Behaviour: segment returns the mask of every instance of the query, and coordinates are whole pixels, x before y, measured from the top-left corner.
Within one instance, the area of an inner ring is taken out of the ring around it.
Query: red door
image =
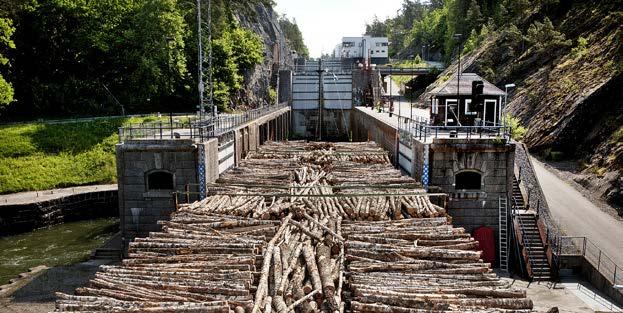
[[[495,261],[495,243],[494,232],[492,228],[484,226],[482,226],[474,230],[474,239],[479,242],[479,249],[482,250],[482,258],[484,262],[491,263],[492,266]]]

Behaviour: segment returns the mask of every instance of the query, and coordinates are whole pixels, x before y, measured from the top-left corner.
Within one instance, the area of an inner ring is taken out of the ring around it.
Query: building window
[[[471,111],[471,106],[472,100],[470,99],[466,99],[465,102],[465,115],[475,115],[478,113],[474,111]]]
[[[174,190],[174,178],[172,173],[165,171],[154,171],[147,174],[147,191],[158,190]]]
[[[481,190],[481,185],[482,176],[480,173],[473,171],[463,171],[455,174],[455,190]]]

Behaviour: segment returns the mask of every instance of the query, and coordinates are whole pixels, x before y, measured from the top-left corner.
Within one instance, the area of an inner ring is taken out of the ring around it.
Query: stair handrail
[[[528,263],[529,261],[531,271],[529,272],[529,276],[533,277],[534,275],[534,271],[533,264],[534,266],[531,256],[531,249],[529,245],[527,244],[526,239],[526,234],[525,234],[523,222],[522,223],[521,218],[517,218],[520,228],[521,235],[521,239],[524,249],[526,249],[528,253]],[[513,195],[512,200],[513,214],[513,218],[517,217],[519,214],[516,212],[518,207],[517,201]]]

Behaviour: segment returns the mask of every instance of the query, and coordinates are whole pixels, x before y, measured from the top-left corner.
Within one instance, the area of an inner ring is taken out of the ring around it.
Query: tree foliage
[[[514,49],[507,54],[514,54],[518,51],[515,43],[524,41],[522,30],[515,25],[522,25],[527,43],[537,49],[568,46],[570,44],[547,17],[542,22],[529,20],[534,23],[526,23],[526,19],[534,17],[534,12],[542,11],[546,12],[554,10],[560,0],[437,0],[433,1],[413,0],[404,0],[403,5],[397,16],[383,21],[375,19],[371,23],[366,25],[366,33],[370,35],[387,35],[392,43],[391,56],[403,57],[425,50],[424,56],[430,59],[448,61],[457,56],[459,45],[464,45],[463,52],[471,52],[478,47],[489,34],[511,31],[503,35],[510,39],[509,46]],[[461,34],[460,39],[455,39],[454,34]]]
[[[282,16],[279,20],[280,27],[283,31],[287,41],[291,49],[296,52],[299,57],[307,58],[309,56],[309,52],[307,47],[304,42],[302,34],[294,18],[291,22],[286,16]]]
[[[15,49],[15,45],[11,38],[12,35],[15,30],[10,19],[4,18],[0,18],[0,66],[7,67],[5,66],[9,65],[9,60],[6,55],[6,51],[11,49]],[[14,98],[14,92],[12,84],[6,81],[3,74],[0,73],[0,107],[5,106],[13,102]]]
[[[192,111],[198,101],[197,75],[196,0],[8,0],[12,5],[0,5],[0,16],[7,15],[14,21],[15,32],[13,36],[17,48],[7,52],[0,38],[0,54],[10,61],[10,71],[2,72],[15,86],[16,103],[3,111],[14,116],[33,116],[119,114],[124,109],[126,113],[158,111]],[[263,41],[253,33],[237,25],[234,12],[250,11],[257,4],[273,4],[268,0],[250,0],[246,1],[212,0],[212,24],[215,68],[213,72],[215,91],[219,98],[215,101],[224,109],[242,86],[245,73],[263,60]],[[207,28],[207,6],[203,5],[203,26]],[[4,95],[5,88],[4,79],[0,78],[0,95]],[[4,33],[3,18],[0,23],[0,33]],[[204,48],[209,44],[204,36]]]
[[[556,48],[571,45],[571,41],[566,39],[564,34],[556,30],[553,25],[551,21],[548,17],[545,17],[543,22],[535,21],[528,29],[526,36],[526,40],[535,47],[536,50],[543,50],[552,47]]]

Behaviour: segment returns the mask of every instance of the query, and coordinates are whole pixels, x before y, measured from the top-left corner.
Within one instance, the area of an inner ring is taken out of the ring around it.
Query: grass
[[[154,117],[145,118],[116,118],[85,122],[77,122],[58,124],[31,123],[25,124],[0,126],[0,194],[24,191],[39,190],[93,184],[116,183],[115,146],[118,140],[117,135],[119,127],[132,123],[139,123],[153,121]]]
[[[416,58],[417,59],[412,62],[411,60],[404,60],[391,63],[394,68],[402,68],[423,67],[427,67],[428,65],[426,62]],[[392,75],[394,76],[392,76],[393,81],[400,85],[404,85],[408,82],[414,77],[410,76]]]

